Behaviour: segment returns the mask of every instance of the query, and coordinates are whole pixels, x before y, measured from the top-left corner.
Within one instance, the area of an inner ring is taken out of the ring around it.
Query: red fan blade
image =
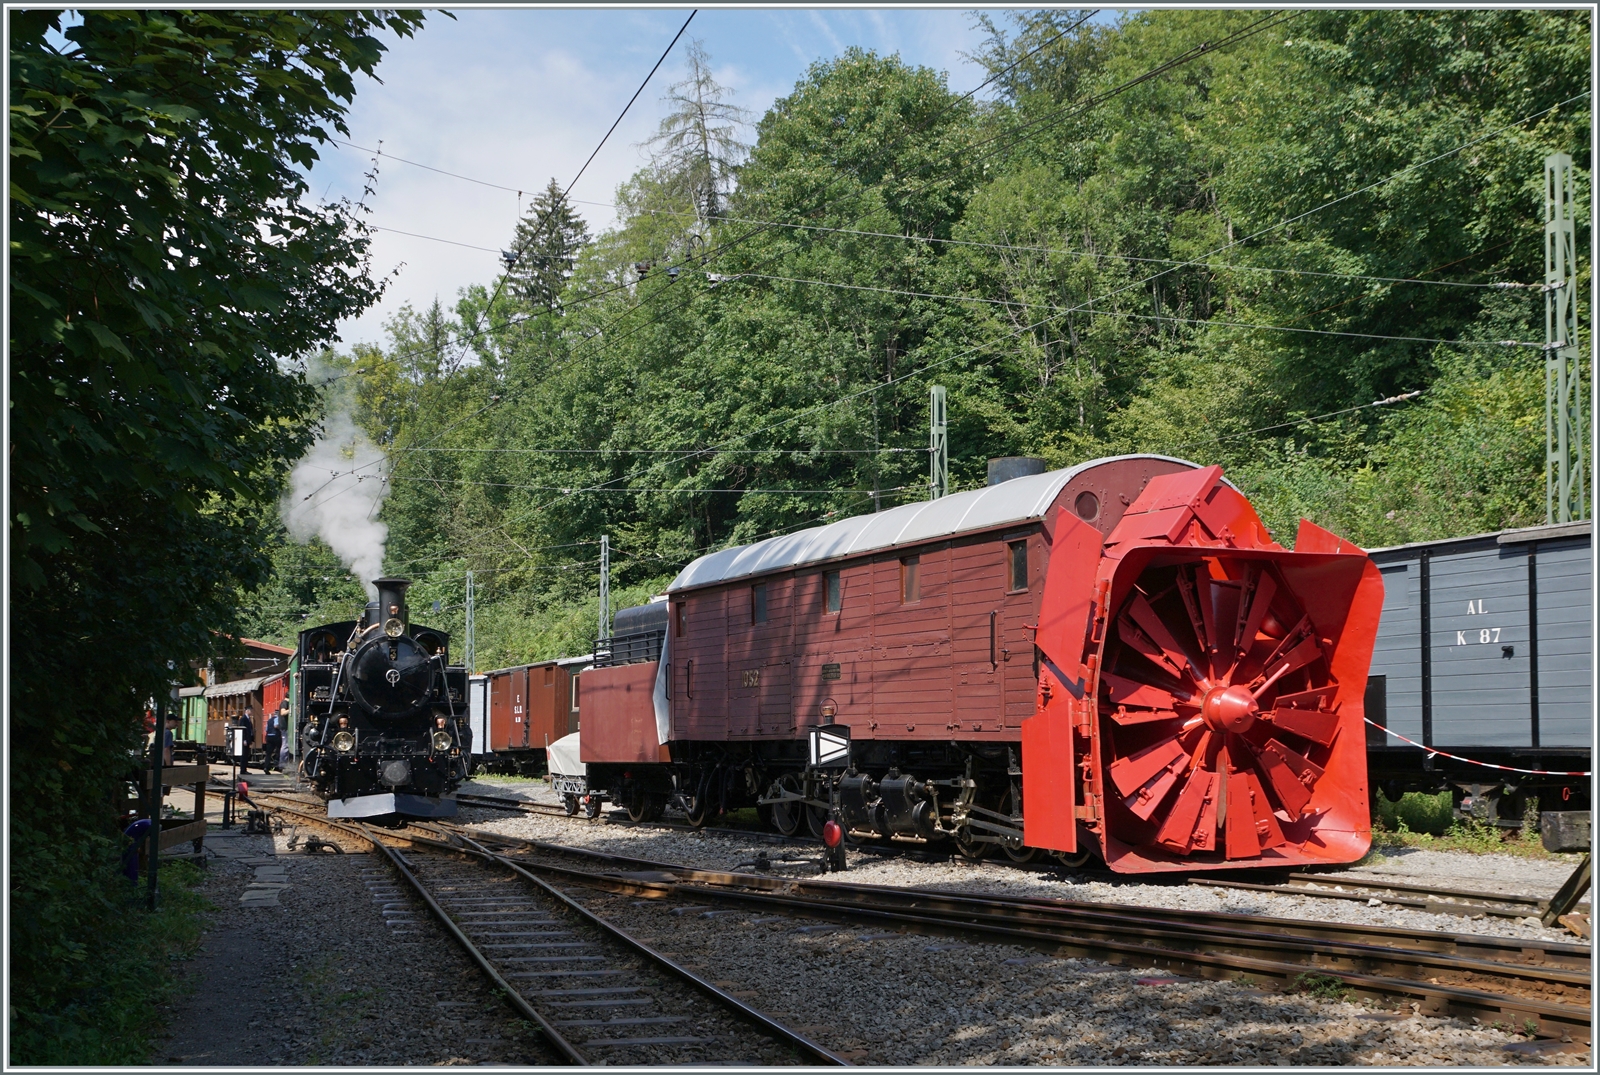
[[[1272,574],[1262,565],[1251,572],[1247,578],[1242,599],[1233,642],[1236,654],[1234,665],[1250,652],[1254,644],[1256,634],[1276,592],[1277,584]]]
[[[1229,637],[1238,614],[1240,587],[1238,583],[1207,578],[1202,592],[1209,591],[1209,604],[1212,609],[1212,616],[1207,622],[1208,637],[1213,641],[1210,650],[1211,679],[1221,680],[1227,670],[1234,662]]]
[[[1323,774],[1321,769],[1274,738],[1262,748],[1257,756],[1279,801],[1291,818],[1299,818],[1311,799],[1310,786]]]
[[[1171,710],[1158,709],[1129,711],[1123,706],[1119,706],[1110,715],[1117,724],[1124,726],[1131,726],[1152,723],[1160,721],[1178,719],[1180,714]]]
[[[1309,634],[1311,630],[1311,624],[1309,615],[1303,615],[1295,627],[1282,637],[1263,663],[1263,667],[1271,665],[1281,656],[1288,651],[1302,638]]]
[[[1217,779],[1216,775],[1203,769],[1197,769],[1191,772],[1188,780],[1173,806],[1157,837],[1158,843],[1180,854],[1187,854],[1196,841],[1198,824],[1202,810],[1214,800],[1213,787]]]
[[[1247,771],[1237,775],[1245,782],[1246,791],[1244,796],[1234,795],[1232,801],[1242,806],[1248,801],[1249,815],[1253,817],[1253,828],[1260,847],[1264,849],[1282,845],[1286,840],[1256,773]],[[1229,857],[1233,857],[1230,849]],[[1241,814],[1246,812],[1241,808]]]
[[[1187,757],[1180,755],[1159,771],[1131,794],[1123,798],[1124,805],[1141,820],[1148,821],[1176,784],[1187,763]]]
[[[1159,643],[1153,640],[1125,614],[1118,619],[1118,637],[1125,645],[1144,656],[1175,678],[1181,678],[1184,666],[1175,662],[1163,649]]]
[[[1285,675],[1307,665],[1322,656],[1322,650],[1314,635],[1307,637],[1285,655],[1270,662],[1264,669],[1265,678],[1261,685],[1252,691],[1258,699],[1263,691]]]
[[[1226,785],[1225,854],[1228,859],[1251,858],[1259,854],[1261,843],[1256,829],[1254,809],[1250,786],[1250,773],[1229,773]]]
[[[1310,710],[1290,708],[1277,708],[1268,716],[1275,727],[1313,741],[1322,746],[1329,746],[1337,730],[1340,718],[1336,712],[1324,710]]]
[[[1100,677],[1108,687],[1112,704],[1149,708],[1172,709],[1176,700],[1173,692],[1155,685],[1143,683],[1105,671]]]
[[[1190,669],[1193,676],[1198,682],[1202,677],[1189,653],[1176,639],[1143,594],[1136,592],[1127,612],[1143,631],[1161,647],[1168,660],[1181,669]]]
[[[1165,768],[1180,760],[1187,764],[1188,754],[1177,738],[1160,741],[1133,755],[1116,760],[1108,769],[1113,782],[1124,798],[1132,796],[1155,775]]]
[[[1209,647],[1206,618],[1202,615],[1200,599],[1196,592],[1193,571],[1186,568],[1180,568],[1177,574],[1176,582],[1191,624],[1195,637],[1203,652],[1208,651]]]
[[[1275,704],[1277,708],[1292,708],[1310,710],[1326,708],[1338,690],[1338,683],[1331,684],[1292,694],[1279,695]]]

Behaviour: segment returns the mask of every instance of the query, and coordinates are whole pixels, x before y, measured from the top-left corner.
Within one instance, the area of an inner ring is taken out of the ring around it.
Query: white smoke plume
[[[377,597],[373,581],[382,574],[388,526],[376,518],[388,488],[383,454],[359,428],[346,410],[328,414],[321,435],[292,470],[289,490],[280,503],[280,513],[287,530],[302,545],[319,535],[339,558],[365,585],[369,599]]]

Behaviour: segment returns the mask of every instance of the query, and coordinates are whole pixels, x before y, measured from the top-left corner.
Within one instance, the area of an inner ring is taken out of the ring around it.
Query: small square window
[[[901,559],[901,586],[902,604],[917,603],[920,599],[920,556],[909,556]]]
[[[576,711],[579,709],[579,689],[580,675],[575,673],[570,678],[570,711]]]
[[[763,582],[751,586],[751,609],[752,623],[758,624],[766,622],[768,618],[767,595],[767,584]]]
[[[824,573],[825,610],[829,613],[839,612],[842,606],[842,597],[840,571],[829,571]]]
[[[1026,540],[1009,543],[1009,591],[1021,591],[1029,588],[1028,569],[1028,550]]]
[[[685,604],[680,601],[674,605],[675,625],[675,636],[680,637],[684,635],[686,615]]]

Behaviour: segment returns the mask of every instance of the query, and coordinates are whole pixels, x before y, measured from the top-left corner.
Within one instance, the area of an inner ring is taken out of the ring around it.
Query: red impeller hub
[[[1070,755],[1081,777],[1073,815],[1045,817],[1028,831],[1028,844],[1075,850],[1079,842],[1097,845],[1113,870],[1141,871],[1353,861],[1370,843],[1362,698],[1382,601],[1382,580],[1364,552],[1304,521],[1293,552],[1273,543],[1248,502],[1212,468],[1153,478],[1088,563],[1089,537],[1076,532],[1063,512],[1041,614],[1039,645],[1049,658],[1037,726],[1024,728],[1024,779],[1032,786],[1029,757],[1059,762]],[[1065,563],[1075,542],[1081,551],[1075,568]]]

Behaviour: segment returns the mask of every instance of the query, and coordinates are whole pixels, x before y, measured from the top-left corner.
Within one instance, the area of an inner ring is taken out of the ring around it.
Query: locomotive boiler
[[[1046,851],[1073,863],[1096,855],[1115,871],[1134,872],[1354,862],[1371,843],[1362,699],[1383,599],[1381,576],[1362,550],[1303,520],[1291,552],[1274,541],[1245,497],[1215,468],[1148,454],[1097,460],[700,557],[668,586],[658,651],[597,664],[586,676],[581,750],[591,784],[644,818],[675,802],[695,822],[736,806],[754,806],[778,831],[823,833],[830,818],[850,830],[952,843],[971,858],[997,852],[1020,862]]]
[[[302,740],[308,744],[300,771],[326,801],[330,817],[450,816],[455,813],[455,801],[447,797],[467,775],[470,746],[467,742],[466,668],[449,664],[448,633],[411,624],[406,599],[408,579],[376,579],[377,599],[367,605],[360,620],[321,625],[300,632],[300,711],[307,721]]]

